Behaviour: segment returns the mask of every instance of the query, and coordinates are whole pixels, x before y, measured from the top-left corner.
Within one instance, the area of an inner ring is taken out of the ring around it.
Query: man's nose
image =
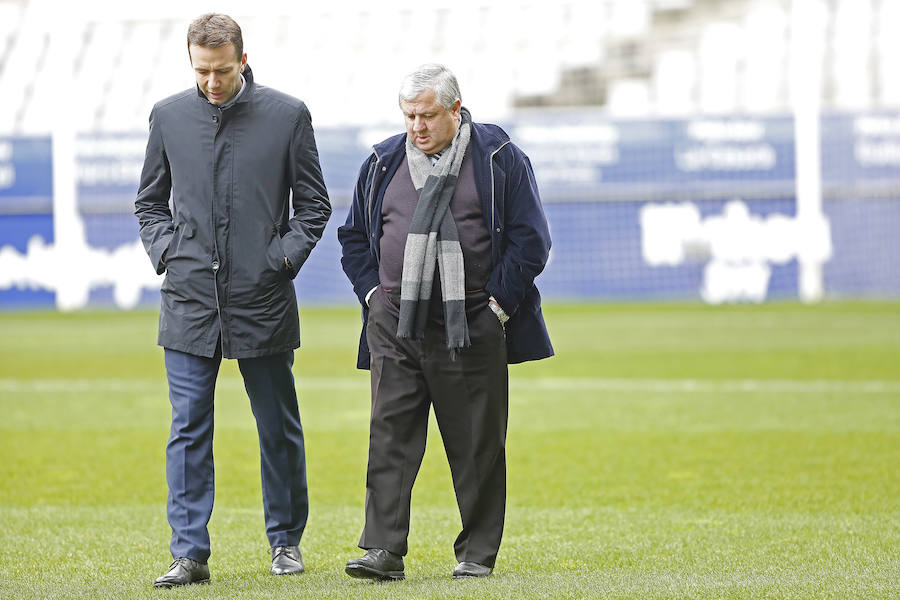
[[[413,130],[416,131],[421,131],[425,128],[425,124],[424,119],[421,118],[417,116],[414,120]]]
[[[219,82],[220,80],[213,74],[211,74],[208,79],[207,82],[207,87],[211,89],[215,89],[219,86]]]

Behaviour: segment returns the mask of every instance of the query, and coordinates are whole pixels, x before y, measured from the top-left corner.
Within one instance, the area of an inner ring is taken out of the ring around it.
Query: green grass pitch
[[[548,361],[512,367],[508,457],[508,509],[505,535],[495,574],[484,581],[452,581],[453,541],[460,525],[448,469],[433,418],[427,454],[414,491],[407,580],[384,585],[352,580],[342,572],[345,561],[362,553],[355,547],[362,527],[368,416],[367,374],[353,369],[359,317],[355,308],[300,308],[304,347],[296,354],[295,370],[306,437],[311,514],[301,546],[308,571],[303,576],[279,578],[268,575],[255,426],[234,361],[223,362],[216,405],[216,507],[210,524],[212,585],[165,591],[151,587],[170,562],[165,511],[164,451],[170,419],[161,350],[155,344],[156,312],[0,313],[0,598],[609,598],[897,598],[900,594],[900,303],[828,303],[817,306],[775,303],[760,306],[640,305],[549,305],[545,312],[558,355]]]

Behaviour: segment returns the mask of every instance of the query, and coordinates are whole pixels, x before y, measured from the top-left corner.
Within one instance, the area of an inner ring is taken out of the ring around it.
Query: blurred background
[[[0,309],[154,306],[160,283],[140,245],[133,207],[153,102],[194,85],[185,42],[187,24],[204,11],[230,13],[243,28],[245,49],[257,81],[304,99],[311,111],[324,173],[335,211],[324,237],[296,281],[300,303],[355,303],[355,298],[340,269],[336,227],[344,222],[358,168],[375,142],[403,130],[396,95],[401,77],[422,62],[441,61],[457,73],[464,101],[477,121],[498,122],[532,159],[554,239],[551,261],[538,282],[546,299],[587,301],[682,300],[715,303],[900,298],[900,0],[461,0],[453,3],[328,1],[324,3],[161,0],[155,2],[0,0]]]

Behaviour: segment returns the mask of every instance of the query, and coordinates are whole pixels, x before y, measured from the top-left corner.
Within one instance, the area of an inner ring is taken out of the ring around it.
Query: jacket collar
[[[479,155],[490,155],[511,140],[503,129],[496,125],[477,123],[473,122],[472,134],[470,143]],[[380,161],[391,162],[396,158],[396,154],[401,153],[405,155],[405,148],[406,134],[402,133],[391,137],[375,145],[373,149]]]

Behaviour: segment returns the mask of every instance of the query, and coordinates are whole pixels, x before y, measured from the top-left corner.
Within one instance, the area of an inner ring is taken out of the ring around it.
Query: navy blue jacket
[[[551,244],[549,229],[529,159],[499,126],[474,123],[469,151],[473,160],[475,182],[486,226],[491,233],[493,268],[485,289],[511,317],[506,324],[507,358],[509,364],[542,359],[554,355],[541,310],[540,295],[533,281],[546,265]],[[388,184],[405,158],[405,134],[398,134],[379,143],[360,169],[352,205],[345,224],[337,230],[342,249],[342,265],[363,307],[363,327],[359,345],[358,368],[369,369],[369,352],[366,340],[366,323],[369,313],[364,299],[371,289],[379,285],[379,256],[382,227],[381,210],[383,197]]]

